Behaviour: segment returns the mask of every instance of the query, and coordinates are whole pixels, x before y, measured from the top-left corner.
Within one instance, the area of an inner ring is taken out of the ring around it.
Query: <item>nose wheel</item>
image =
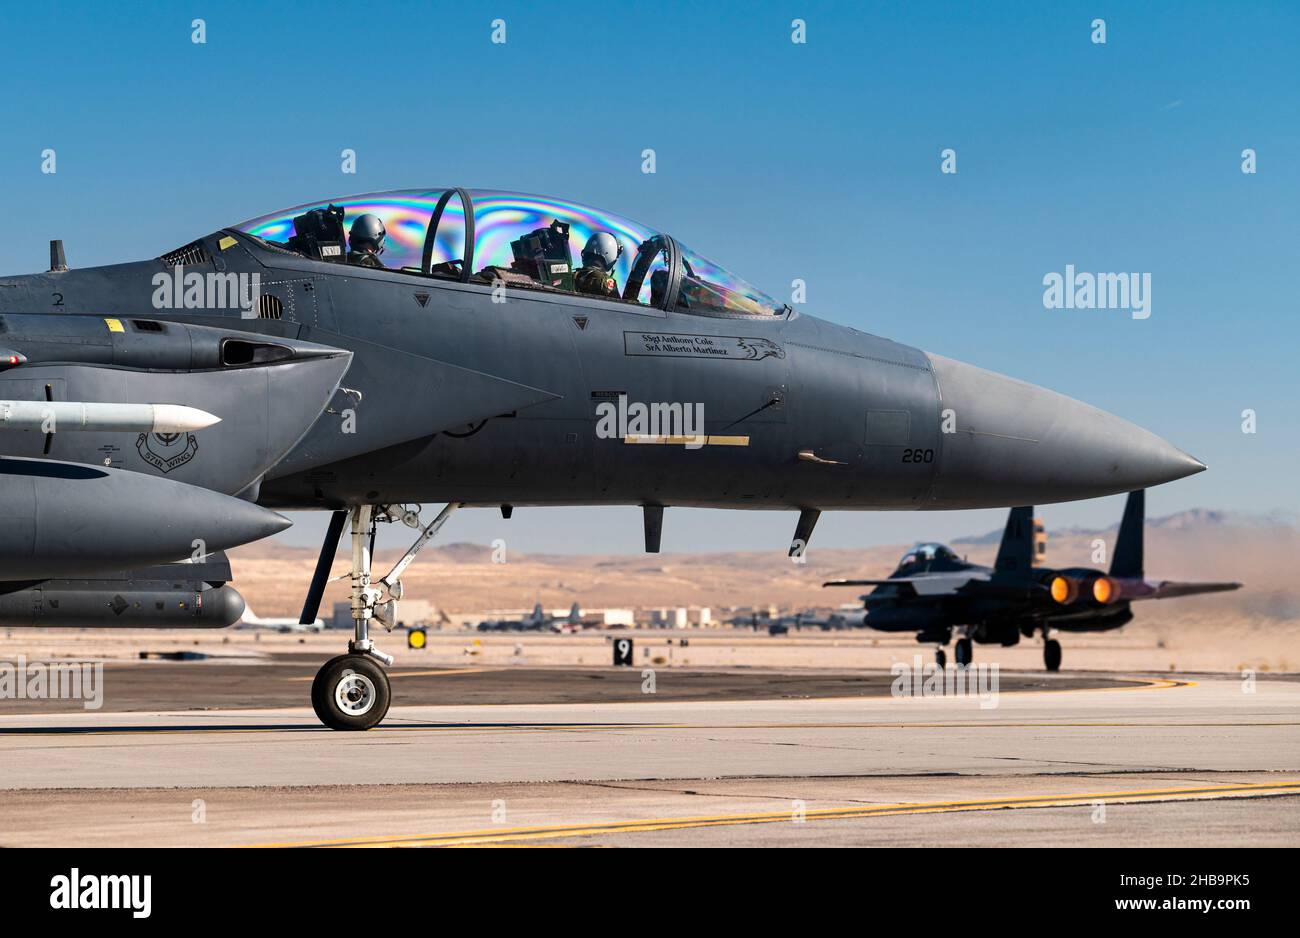
[[[937,647],[935,654],[935,661],[938,668],[943,669],[946,667],[947,659],[946,650],[942,647]]]
[[[1045,669],[1050,672],[1054,672],[1059,671],[1062,657],[1062,652],[1060,644],[1056,639],[1047,639],[1044,644],[1044,661]]]
[[[312,685],[311,698],[314,711],[324,725],[335,730],[368,730],[381,722],[389,709],[391,694],[389,679],[382,666],[372,657],[362,654],[346,654],[330,659],[319,671]]]
[[[955,656],[956,664],[961,667],[965,667],[970,665],[973,659],[973,643],[971,638],[964,637],[957,640],[955,644]]]

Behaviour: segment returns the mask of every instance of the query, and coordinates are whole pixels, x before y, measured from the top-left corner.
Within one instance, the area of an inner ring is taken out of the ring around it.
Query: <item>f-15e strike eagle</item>
[[[224,228],[155,258],[83,270],[68,269],[60,242],[52,243],[50,271],[0,278],[0,615],[7,624],[222,627],[243,611],[222,550],[282,531],[289,523],[276,509],[334,512],[302,615],[313,622],[344,527],[351,531],[354,638],[317,674],[311,700],[323,723],[337,729],[367,729],[389,708],[388,658],[373,646],[370,622],[393,626],[402,570],[459,506],[625,505],[643,505],[646,549],[656,551],[666,505],[798,511],[793,551],[802,550],[822,509],[975,509],[1092,498],[1164,483],[1202,470],[1205,466],[1158,437],[1110,414],[1044,389],[794,311],[657,229],[572,202],[508,192],[452,188],[392,191],[300,205]],[[376,527],[398,520],[420,532],[394,570],[377,577],[370,566]],[[447,506],[427,523],[417,506],[436,501]],[[370,238],[367,251],[349,243],[348,226]],[[702,416],[703,425],[677,426],[682,413]],[[629,420],[609,432],[614,407]]]
[[[909,551],[888,579],[832,580],[824,586],[873,586],[872,592],[862,596],[865,612],[861,625],[886,632],[915,632],[918,641],[938,643],[936,658],[941,668],[946,662],[944,647],[956,632],[955,656],[958,666],[972,663],[974,642],[1011,646],[1039,631],[1043,638],[1045,669],[1056,672],[1061,664],[1061,646],[1052,633],[1104,631],[1120,628],[1133,619],[1132,602],[1235,590],[1242,584],[1234,582],[1147,581],[1145,574],[1144,547],[1144,490],[1129,494],[1107,571],[1083,567],[1053,568],[1035,565],[1033,507],[1018,507],[1011,510],[993,567],[969,563],[942,544],[922,544]]]

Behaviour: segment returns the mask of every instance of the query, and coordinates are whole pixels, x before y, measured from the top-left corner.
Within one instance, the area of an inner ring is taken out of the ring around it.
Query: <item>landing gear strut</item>
[[[1060,644],[1057,640],[1048,638],[1044,644],[1044,661],[1045,669],[1050,672],[1055,672],[1059,670],[1061,664],[1062,652]]]
[[[350,510],[352,546],[351,601],[355,636],[348,644],[348,653],[327,661],[314,679],[311,695],[313,709],[324,725],[334,730],[367,730],[381,722],[388,710],[391,698],[390,683],[383,666],[391,665],[394,658],[377,650],[369,634],[370,620],[375,619],[391,631],[396,622],[396,604],[402,593],[400,577],[422,547],[432,539],[459,503],[449,503],[425,529],[389,574],[372,583],[372,551],[377,520],[395,520],[389,508],[377,515],[374,505],[359,505]],[[401,520],[418,527],[418,516],[407,512]]]

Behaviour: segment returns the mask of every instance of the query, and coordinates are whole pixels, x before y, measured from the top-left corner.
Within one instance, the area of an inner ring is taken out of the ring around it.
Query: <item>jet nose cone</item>
[[[952,411],[951,433],[944,433],[934,491],[937,501],[994,506],[1051,503],[1123,493],[1181,479],[1204,470],[1205,465],[1154,434],[1112,414],[1060,394],[940,356],[930,355],[939,387],[940,409]]]

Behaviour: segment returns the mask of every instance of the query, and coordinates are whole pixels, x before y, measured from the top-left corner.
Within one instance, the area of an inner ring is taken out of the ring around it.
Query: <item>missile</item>
[[[0,581],[42,580],[57,577],[82,577],[187,559],[267,537],[291,526],[287,518],[247,501],[179,481],[118,469],[30,458],[0,457]]]
[[[0,400],[0,429],[31,430],[46,433],[69,431],[139,432],[150,433],[182,433],[200,430],[220,422],[220,418],[199,408],[173,404],[153,404],[27,401]]]

